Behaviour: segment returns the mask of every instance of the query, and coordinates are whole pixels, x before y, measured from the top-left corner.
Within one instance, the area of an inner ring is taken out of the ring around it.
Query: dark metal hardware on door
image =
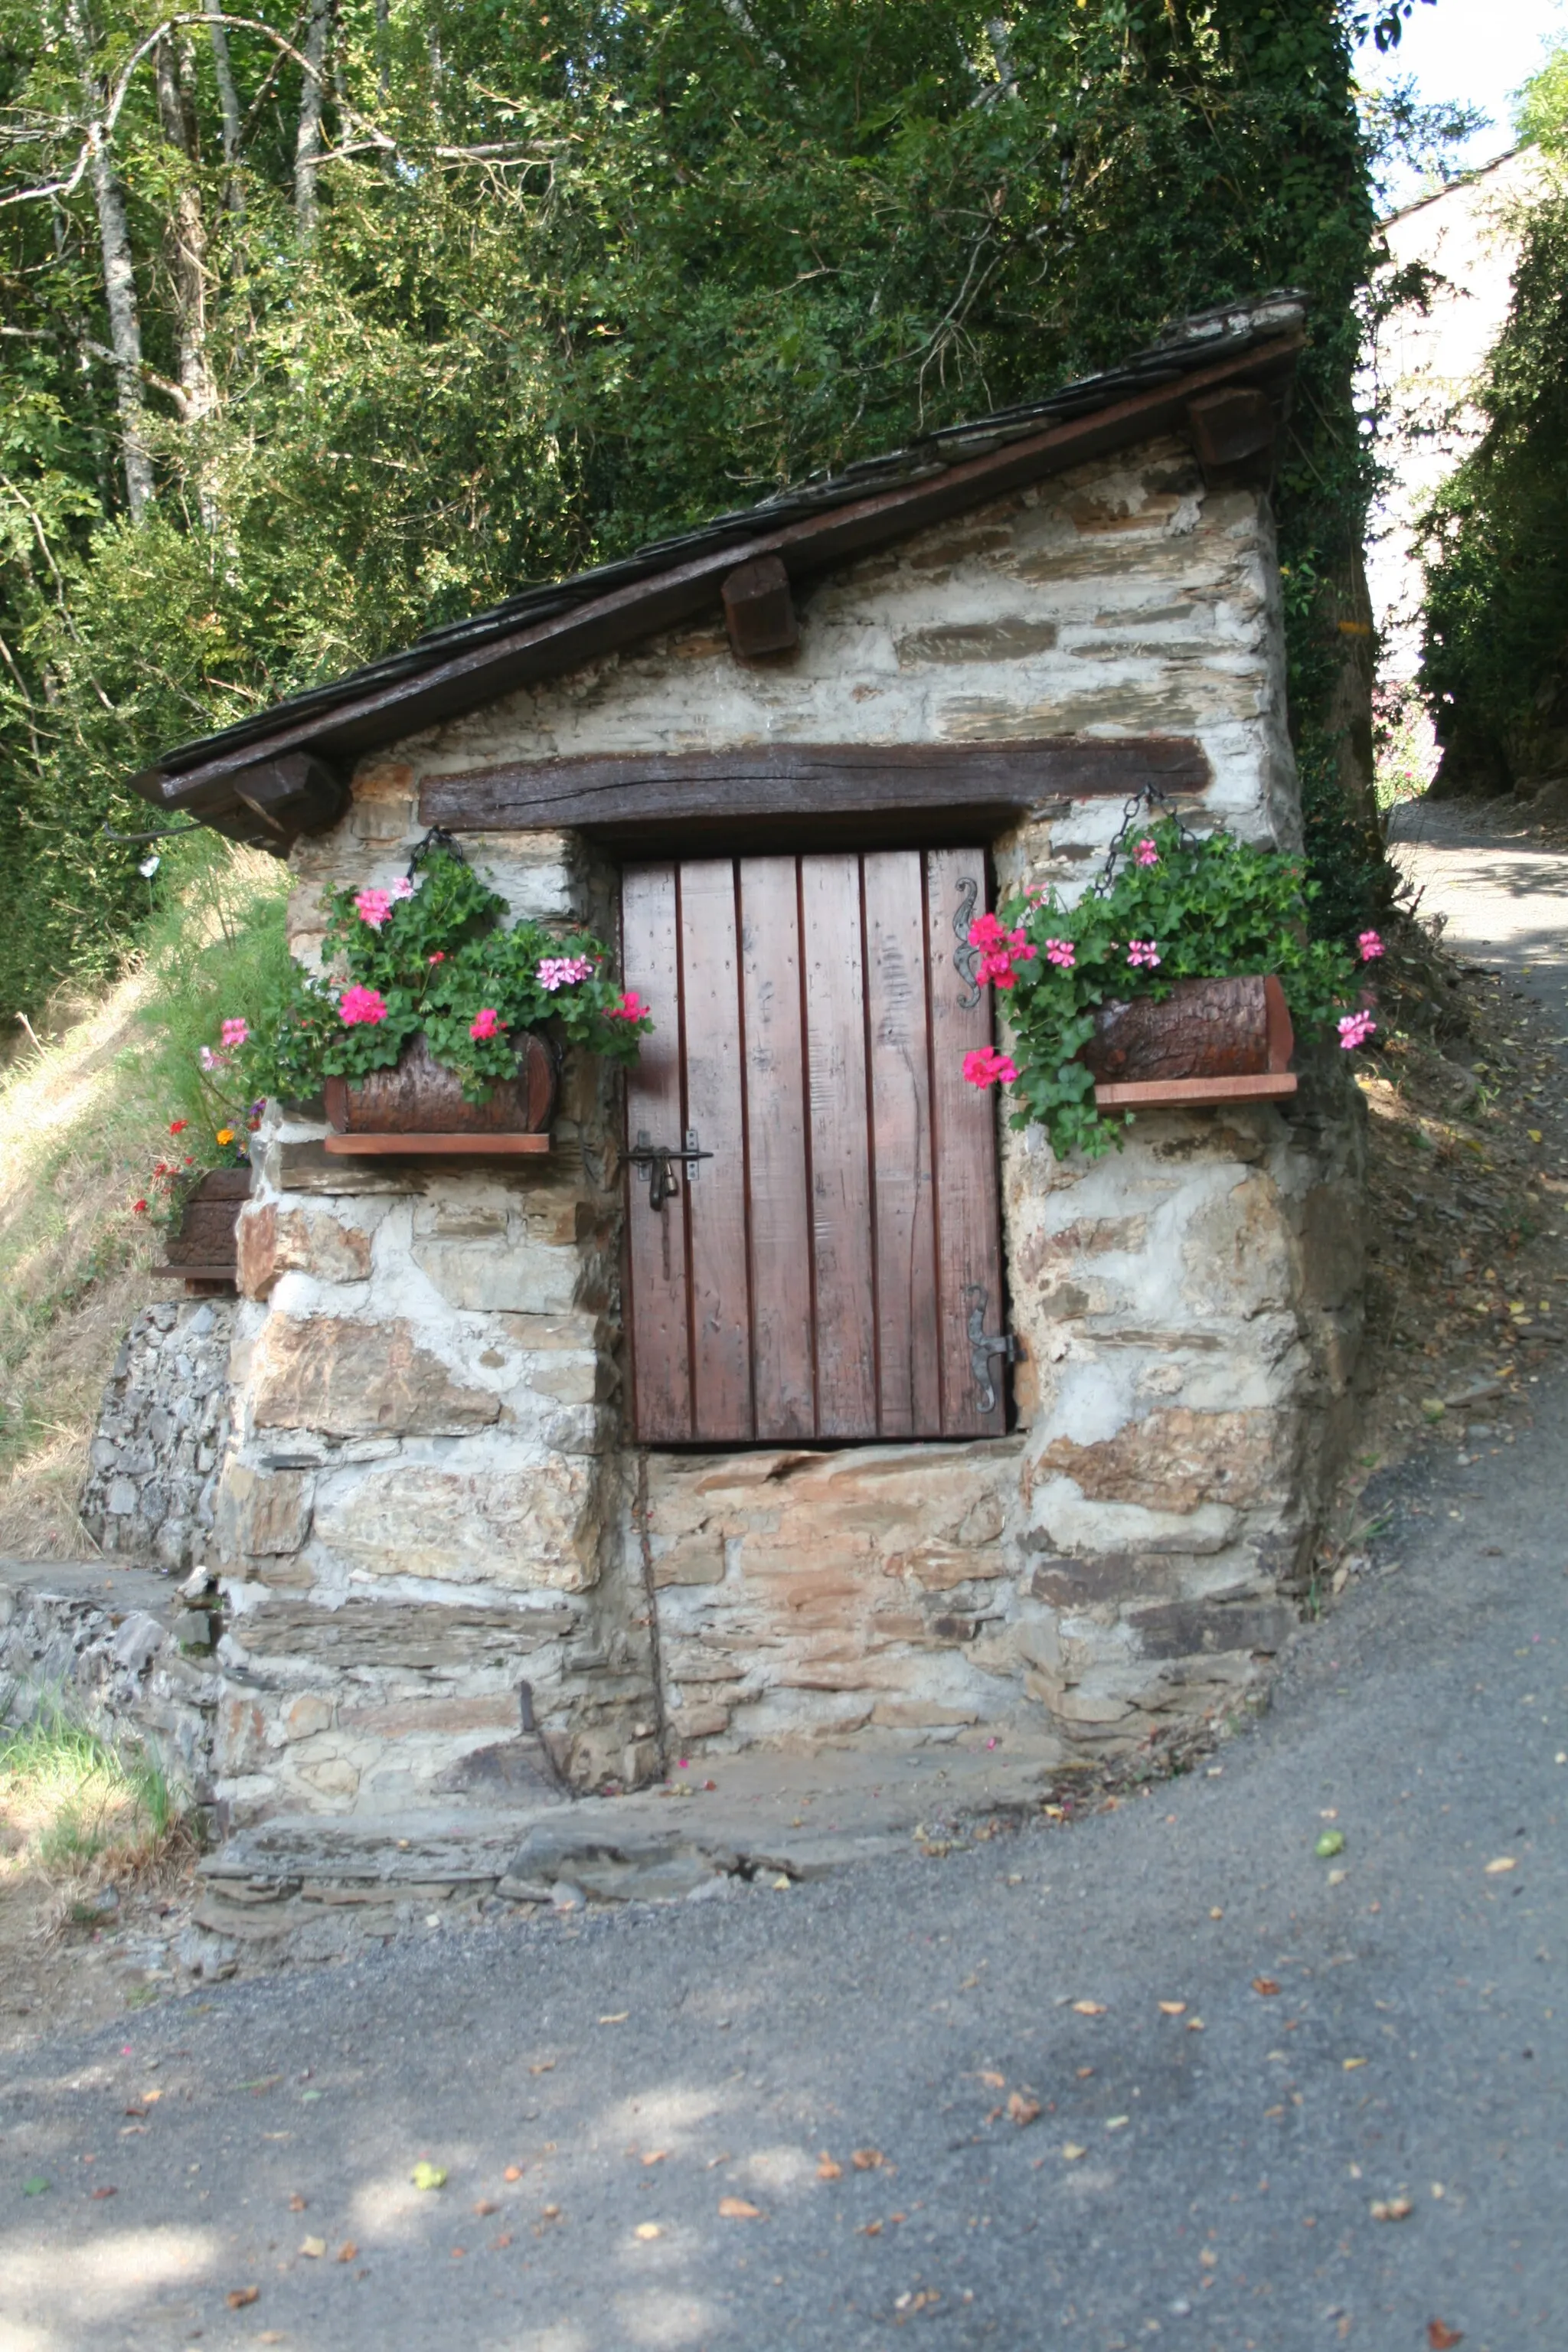
[[[971,1367],[976,1388],[976,1400],[981,1413],[990,1413],[996,1407],[997,1394],[991,1370],[991,1360],[999,1355],[1009,1362],[1017,1360],[1017,1341],[1010,1335],[987,1335],[985,1329],[987,1292],[980,1286],[968,1286],[963,1294],[969,1308],[966,1329],[970,1347]]]
[[[700,1150],[697,1129],[687,1129],[682,1148],[653,1143],[647,1129],[638,1130],[636,1145],[624,1155],[626,1161],[636,1167],[639,1180],[650,1183],[650,1208],[656,1213],[679,1194],[680,1185],[673,1163],[679,1161],[688,1168],[688,1181],[696,1181],[696,1162],[714,1156],[711,1152]]]
[[[983,1002],[983,991],[978,981],[981,950],[971,943],[969,934],[980,897],[981,886],[977,877],[963,877],[955,883],[958,903],[952,918],[953,933],[959,944],[952,961],[967,991],[957,999],[959,1010],[973,1011]]]

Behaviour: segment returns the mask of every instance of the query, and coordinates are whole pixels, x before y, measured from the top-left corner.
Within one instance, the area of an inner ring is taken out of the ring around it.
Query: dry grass
[[[146,961],[89,1002],[64,992],[52,1004],[39,1041],[28,1036],[0,1075],[0,1552],[38,1559],[90,1556],[94,1548],[76,1512],[99,1402],[121,1338],[135,1314],[156,1293],[146,1270],[162,1253],[162,1234],[131,1205],[153,1190],[149,1171],[167,1144],[171,1111],[192,1116],[192,1101],[172,1096],[171,1070],[194,1071],[196,1043],[216,1032],[215,1003],[229,971],[246,971],[246,927],[259,908],[278,905],[286,877],[271,858],[227,848],[215,839],[146,941]]]
[[[94,1008],[58,1012],[47,1043],[19,1057],[0,1080],[0,1551],[37,1558],[81,1557],[94,1549],[75,1511],[98,1402],[123,1331],[148,1295],[146,1273],[158,1237],[132,1213],[164,1123],[144,1072],[148,1044],[138,1020],[148,985],[139,973],[110,988]]]

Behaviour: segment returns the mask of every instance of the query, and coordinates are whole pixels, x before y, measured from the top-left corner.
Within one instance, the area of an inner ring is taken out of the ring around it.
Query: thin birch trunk
[[[140,320],[125,204],[101,119],[104,94],[94,67],[86,23],[77,0],[68,0],[66,24],[75,52],[87,111],[89,171],[99,224],[106,304],[116,382],[121,450],[128,507],[133,522],[140,523],[154,494],[153,467],[144,430]]]
[[[195,119],[170,40],[158,43],[154,62],[160,122],[164,141],[180,154],[184,166],[167,233],[168,256],[174,293],[177,380],[184,396],[184,422],[198,422],[214,405],[214,388],[206,353],[205,293],[207,242],[199,187],[195,177],[197,164]]]
[[[331,0],[311,0],[310,16],[301,51],[309,68],[303,81],[295,155],[295,203],[297,227],[301,243],[307,245],[312,240],[319,218],[318,179],[322,147],[323,68],[331,12]]]
[[[375,0],[376,53],[379,92],[384,105],[389,100],[391,92],[390,73],[390,0]]]
[[[244,217],[244,187],[239,172],[241,114],[237,91],[233,74],[226,26],[221,22],[222,0],[203,0],[209,20],[209,33],[221,113],[223,152],[226,174],[226,203],[237,219]]]

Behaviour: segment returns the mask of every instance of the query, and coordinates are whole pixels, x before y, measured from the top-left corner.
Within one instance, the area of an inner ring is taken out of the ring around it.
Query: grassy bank
[[[194,1146],[198,1160],[227,1108],[200,1071],[196,1049],[264,986],[283,958],[284,870],[272,859],[230,849],[213,836],[193,843],[160,888],[124,975],[92,996],[62,991],[40,1033],[25,1036],[0,1078],[0,1551],[37,1558],[79,1557],[92,1549],[75,1511],[99,1397],[125,1328],[155,1291],[147,1276],[163,1238],[137,1200],[158,1201],[153,1167]],[[178,1139],[169,1134],[174,1120],[187,1122]]]

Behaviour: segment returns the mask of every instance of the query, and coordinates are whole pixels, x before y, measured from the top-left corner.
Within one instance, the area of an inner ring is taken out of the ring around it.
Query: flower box
[[[1297,1077],[1288,1067],[1295,1040],[1281,981],[1272,976],[1182,981],[1161,1002],[1146,997],[1104,1003],[1097,1012],[1095,1033],[1081,1055],[1095,1076],[1096,1108],[1125,1110],[1290,1097],[1297,1090]]]
[[[331,1129],[324,1143],[328,1153],[344,1156],[447,1155],[509,1157],[544,1154],[550,1150],[549,1126],[556,1107],[558,1077],[556,1059],[546,1041],[529,1032],[520,1040],[515,1078],[497,1081],[482,1105],[466,1100],[458,1076],[435,1061],[422,1033],[410,1041],[395,1067],[353,1080],[332,1076],[324,1082],[325,1108]]]
[[[153,1270],[158,1275],[181,1277],[189,1296],[231,1295],[237,1291],[237,1224],[239,1213],[250,1191],[252,1171],[247,1167],[213,1169],[203,1175],[185,1196],[178,1226],[168,1234],[165,1262]]]

